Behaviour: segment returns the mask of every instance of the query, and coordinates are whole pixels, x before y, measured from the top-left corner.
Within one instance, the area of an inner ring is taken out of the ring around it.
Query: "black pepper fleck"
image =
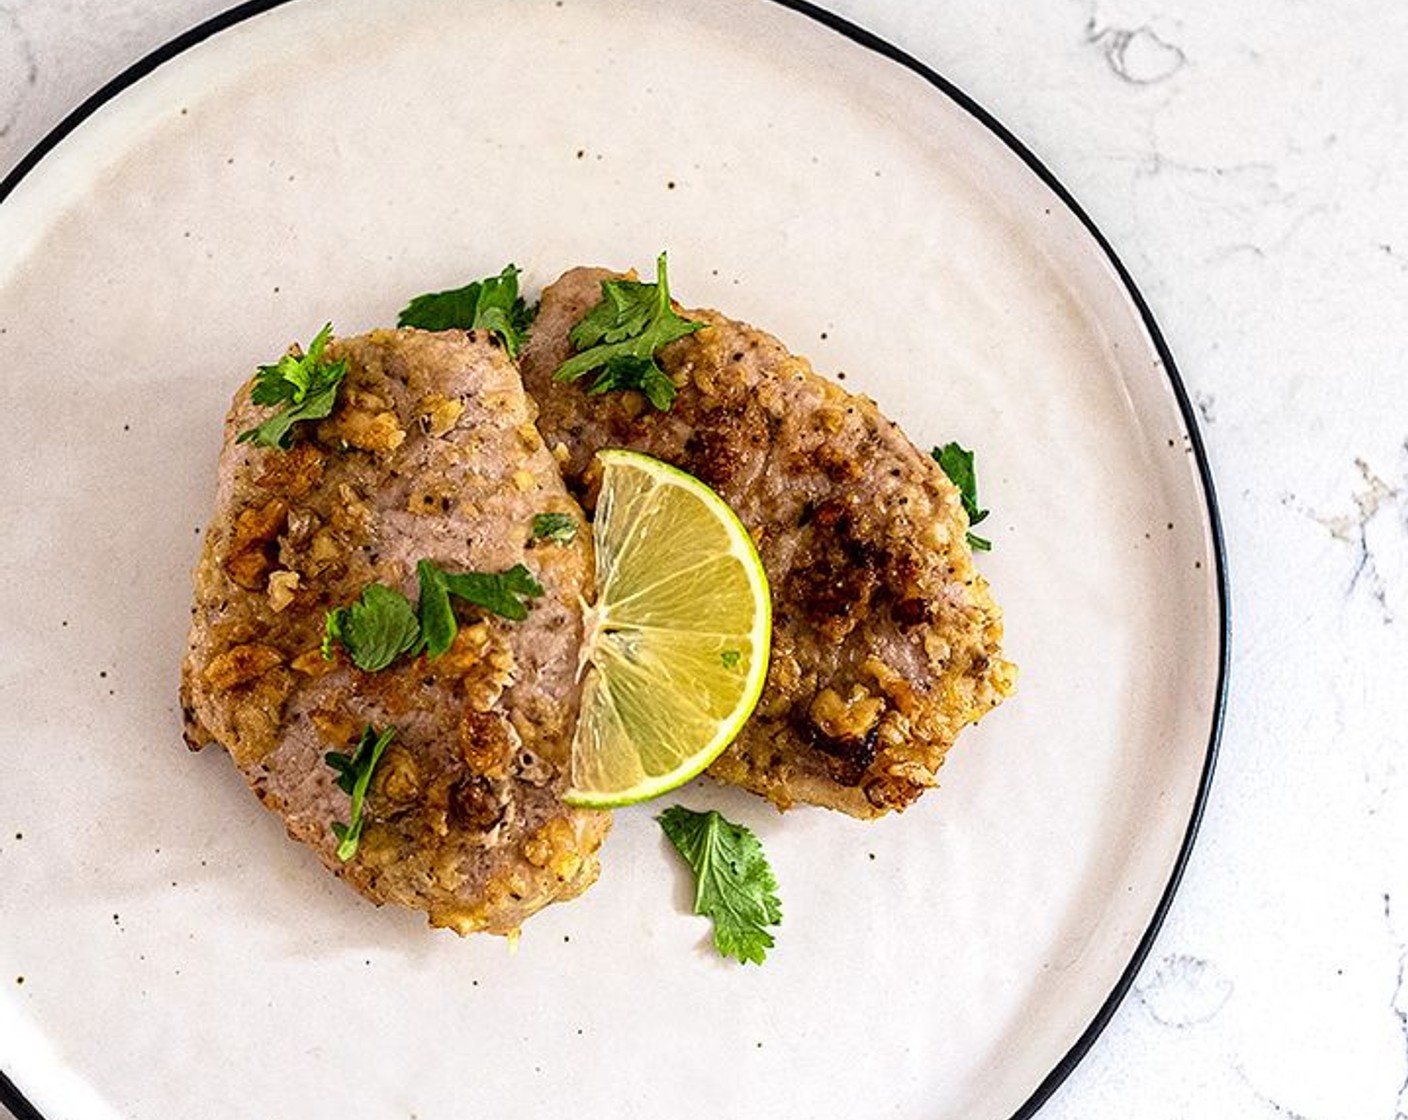
[[[25,977],[22,975],[16,977],[15,982],[18,985],[23,985],[25,982]]]
[[[666,185],[668,190],[674,190],[676,187],[676,182],[673,180],[669,180]]]

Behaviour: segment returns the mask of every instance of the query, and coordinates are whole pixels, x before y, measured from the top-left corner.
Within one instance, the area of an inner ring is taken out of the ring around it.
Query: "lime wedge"
[[[767,673],[771,627],[770,595],[764,570],[749,534],[726,503],[700,480],[648,456],[621,450],[599,452],[604,471],[593,530],[596,555],[597,603],[586,610],[581,664],[584,677],[582,706],[573,743],[568,804],[600,808],[632,804],[678,787],[706,768],[735,738],[756,705]]]

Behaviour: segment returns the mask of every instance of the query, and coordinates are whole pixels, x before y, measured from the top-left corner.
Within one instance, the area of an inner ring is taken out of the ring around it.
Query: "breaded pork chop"
[[[579,696],[575,675],[581,632],[580,601],[591,593],[591,534],[580,531],[569,544],[532,541],[532,518],[548,510],[582,518],[539,434],[515,368],[489,333],[400,331],[332,341],[326,356],[349,363],[332,415],[297,425],[288,451],[236,442],[236,435],[267,417],[242,387],[228,416],[214,515],[195,575],[195,609],[181,687],[189,742],[194,749],[212,740],[226,748],[258,796],[326,865],[371,899],[425,910],[433,925],[508,934],[543,905],[575,896],[594,881],[609,816],[566,808],[561,802]],[[448,571],[500,572],[524,563],[544,589],[519,622],[463,605],[455,643],[438,659],[404,655],[381,671],[363,672],[339,649],[330,662],[321,653],[326,611],[355,602],[374,580],[417,600],[416,564],[425,558]],[[372,777],[359,847],[350,862],[339,860],[332,822],[349,823],[349,799],[324,755],[352,752],[366,727],[396,730]]]
[[[539,429],[560,459],[569,484],[590,508],[597,480],[592,456],[603,447],[626,447],[663,459],[701,478],[727,500],[755,538],[774,594],[774,646],[765,692],[750,723],[709,772],[765,796],[782,808],[805,801],[866,818],[907,807],[930,786],[958,732],[994,707],[1013,688],[1014,668],[1000,656],[1001,616],[966,544],[967,519],[957,490],[944,473],[866,398],[846,393],[762,331],[707,310],[684,313],[709,325],[667,346],[656,356],[679,392],[671,409],[658,412],[636,391],[587,395],[585,382],[555,382],[552,373],[573,352],[568,331],[601,297],[601,283],[620,274],[579,267],[546,288],[522,363],[525,386],[539,404]]]

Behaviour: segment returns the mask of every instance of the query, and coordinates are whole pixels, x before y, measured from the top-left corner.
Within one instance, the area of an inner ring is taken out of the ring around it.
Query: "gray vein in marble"
[[[1390,1003],[1390,1009],[1395,1018],[1404,1041],[1404,1052],[1408,1057],[1408,1011],[1403,1004],[1408,995],[1408,949],[1399,938],[1395,929],[1392,916],[1391,895],[1384,891],[1382,898],[1384,919],[1389,931],[1390,939],[1398,948],[1396,983]],[[1404,1103],[1408,1095],[1408,1059],[1397,1089],[1394,1120],[1404,1120],[1408,1115],[1408,1103]]]
[[[1403,488],[1391,484],[1373,471],[1365,460],[1356,457],[1355,463],[1364,484],[1350,495],[1355,512],[1331,515],[1304,508],[1298,510],[1326,529],[1335,539],[1351,546],[1354,554],[1354,565],[1345,592],[1348,597],[1362,586],[1377,603],[1384,624],[1393,624],[1396,614],[1388,601],[1389,585],[1382,572],[1369,537],[1369,527],[1385,511],[1404,504],[1405,496]],[[1408,451],[1408,440],[1403,448]]]
[[[1259,1089],[1251,1080],[1242,1067],[1239,1065],[1234,1067],[1234,1071],[1246,1086],[1248,1090],[1262,1105],[1271,1110],[1272,1115],[1290,1120],[1312,1120],[1307,1115],[1283,1105]]]
[[[1147,24],[1132,28],[1101,27],[1093,15],[1087,19],[1084,36],[1086,42],[1101,49],[1112,72],[1120,79],[1130,84],[1143,86],[1156,84],[1171,77],[1186,65],[1187,57],[1181,48],[1165,40]]]
[[[1215,423],[1215,397],[1210,393],[1203,391],[1194,392],[1194,403],[1204,423],[1210,425]]]
[[[1217,1015],[1232,994],[1234,985],[1208,961],[1188,954],[1169,954],[1162,958],[1150,977],[1135,986],[1136,997],[1154,1019],[1161,1024],[1180,1029],[1207,1022]]]
[[[36,86],[38,78],[38,65],[31,43],[14,10],[8,6],[0,6],[0,27],[5,30],[0,36],[0,72],[23,75],[22,82],[14,82],[8,79],[0,86],[0,139],[6,138],[13,128],[22,102],[32,88]]]
[[[1292,204],[1297,200],[1296,192],[1283,186],[1278,177],[1281,169],[1277,163],[1261,160],[1232,163],[1195,163],[1172,158],[1155,148],[1139,159],[1134,171],[1135,178],[1147,180],[1156,178],[1168,172],[1174,172],[1196,178],[1206,178],[1217,184],[1220,196],[1227,180],[1251,187],[1254,202],[1261,207]]]

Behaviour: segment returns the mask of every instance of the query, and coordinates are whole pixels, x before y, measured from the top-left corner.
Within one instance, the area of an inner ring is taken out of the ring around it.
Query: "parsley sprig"
[[[987,518],[990,511],[979,508],[977,497],[977,485],[973,452],[964,448],[956,442],[951,442],[931,450],[931,456],[959,490],[963,507],[968,516],[970,527],[978,524]],[[973,550],[988,551],[992,546],[991,541],[970,532],[966,533],[968,543]]]
[[[696,876],[694,912],[712,918],[714,945],[721,955],[733,957],[741,962],[761,964],[776,942],[766,927],[780,925],[782,915],[776,880],[757,837],[747,828],[728,821],[716,811],[695,812],[681,806],[672,806],[656,818],[669,839]]]
[[[543,588],[522,563],[500,573],[463,572],[457,573],[447,572],[428,560],[421,560],[416,567],[420,588],[419,619],[423,645],[429,657],[435,659],[449,649],[457,633],[457,620],[450,600],[453,596],[514,621],[526,619],[528,607],[524,599],[543,595]]]
[[[517,357],[536,313],[536,306],[530,307],[520,295],[518,285],[519,268],[510,263],[498,275],[474,281],[460,288],[415,296],[399,314],[398,326],[437,331],[452,329],[487,329],[499,335],[510,357]]]
[[[335,783],[351,797],[348,823],[333,822],[330,829],[338,840],[337,857],[345,863],[356,854],[363,828],[365,798],[375,769],[383,753],[394,737],[395,729],[393,725],[379,734],[370,723],[364,730],[353,753],[329,752],[325,755],[325,763],[339,773]]]
[[[328,323],[318,332],[305,353],[286,353],[276,364],[259,366],[251,393],[253,404],[264,406],[282,405],[281,409],[255,427],[239,433],[237,443],[251,442],[257,446],[287,449],[291,443],[293,425],[301,421],[324,418],[331,414],[339,387],[348,370],[346,360],[324,361],[324,352],[332,333],[332,324]]]
[[[547,512],[534,515],[532,522],[532,537],[536,540],[547,540],[561,544],[569,544],[575,539],[578,528],[578,520],[569,514],[560,512]]]
[[[557,368],[553,379],[572,382],[591,372],[600,370],[587,392],[592,395],[623,389],[636,389],[644,393],[657,410],[669,410],[677,392],[668,375],[654,359],[656,350],[703,327],[704,323],[686,319],[672,309],[668,284],[665,252],[657,257],[657,278],[655,284],[629,280],[602,281],[602,298],[572,327],[569,337],[577,352]]]
[[[450,600],[452,596],[516,622],[527,618],[527,599],[543,595],[543,588],[521,562],[503,573],[449,572],[428,559],[418,562],[419,602],[414,608],[403,593],[379,583],[367,584],[358,600],[348,606],[335,608],[326,613],[322,646],[323,657],[331,661],[336,645],[341,643],[356,666],[371,673],[385,668],[403,653],[425,651],[432,660],[444,654],[453,642],[459,626]]]
[[[365,671],[374,672],[385,668],[399,656],[415,647],[420,639],[420,628],[415,610],[403,594],[380,583],[371,583],[363,589],[360,599],[345,607],[327,611],[322,649],[324,658],[332,660],[334,643],[341,643],[355,664]]]

